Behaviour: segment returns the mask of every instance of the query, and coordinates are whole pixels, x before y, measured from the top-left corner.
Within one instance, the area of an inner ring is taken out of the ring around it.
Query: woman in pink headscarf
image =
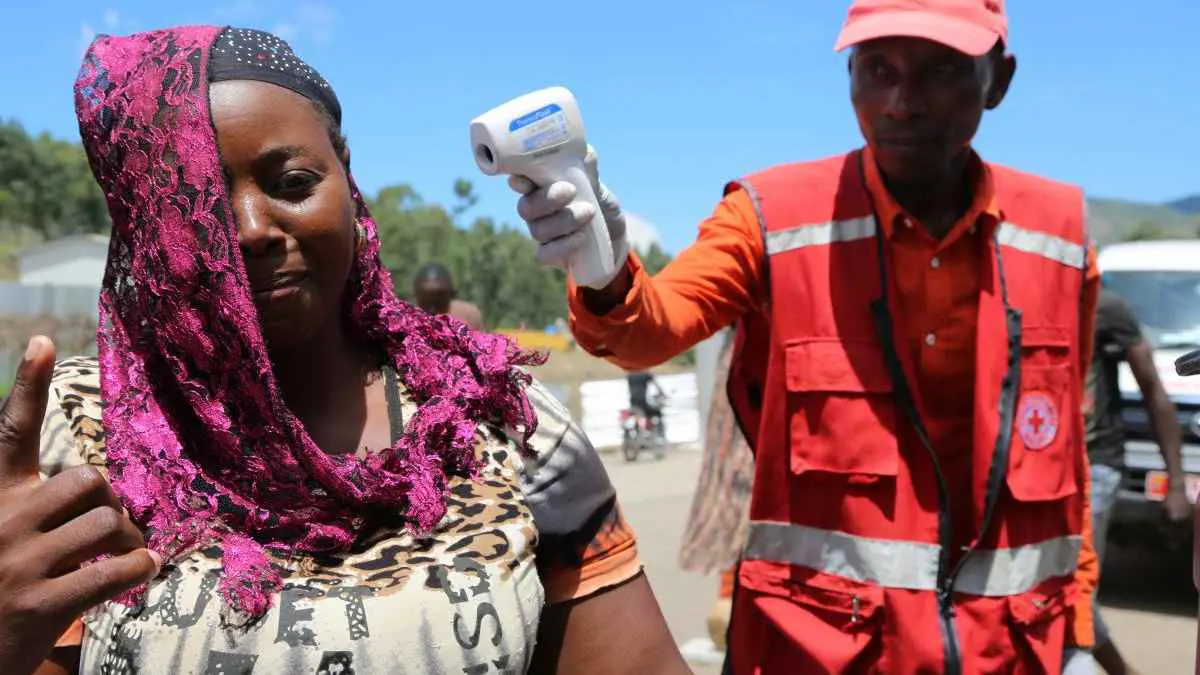
[[[160,673],[685,673],[641,568],[633,539],[596,452],[563,409],[519,368],[536,362],[502,337],[474,332],[450,316],[430,316],[397,300],[379,258],[377,233],[350,174],[339,105],[330,85],[276,37],[258,31],[193,27],[97,39],[88,50],[75,87],[81,134],[94,172],[107,197],[114,227],[98,328],[99,359],[77,358],[54,364],[53,346],[35,337],[0,420],[0,657],[5,672]]]

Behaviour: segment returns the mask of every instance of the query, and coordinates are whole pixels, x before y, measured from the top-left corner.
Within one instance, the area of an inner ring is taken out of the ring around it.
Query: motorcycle
[[[621,410],[622,448],[624,459],[629,462],[636,461],[643,451],[652,451],[656,459],[665,459],[667,444],[664,425],[661,414],[652,416],[638,408]],[[665,394],[658,392],[647,397],[647,404],[661,411],[665,400]]]

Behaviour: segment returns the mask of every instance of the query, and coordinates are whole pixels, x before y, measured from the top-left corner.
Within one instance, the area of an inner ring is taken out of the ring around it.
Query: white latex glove
[[[526,176],[514,175],[508,179],[509,186],[522,196],[518,203],[518,214],[526,223],[532,237],[538,244],[538,260],[544,266],[567,270],[569,260],[576,251],[587,244],[588,239],[585,231],[594,215],[596,206],[578,198],[575,186],[566,181],[558,181],[545,186],[537,186]],[[626,219],[616,198],[598,178],[598,156],[589,144],[585,163],[585,167],[607,226],[613,249],[614,266],[612,275],[591,285],[594,289],[606,287],[626,264],[630,249],[626,233]]]

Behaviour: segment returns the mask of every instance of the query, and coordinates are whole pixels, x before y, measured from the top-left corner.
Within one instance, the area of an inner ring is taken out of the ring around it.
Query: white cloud
[[[272,17],[278,20],[269,30],[289,43],[306,42],[321,44],[330,42],[341,19],[341,15],[334,5],[324,0],[305,0],[284,10],[274,12],[264,11],[262,5],[245,0],[234,0],[216,8],[213,12],[220,22],[242,27],[257,27],[266,30]]]
[[[301,34],[317,43],[326,43],[331,39],[333,27],[338,23],[340,16],[331,4],[321,1],[310,1],[299,5],[295,19]]]
[[[647,220],[633,213],[625,212],[627,231],[627,236],[632,247],[640,251],[645,251],[651,244],[658,243],[661,247],[661,238],[656,228]]]
[[[254,0],[235,0],[218,6],[212,11],[220,22],[232,24],[236,24],[253,21],[261,17],[262,13],[259,3]]]
[[[288,42],[294,42],[298,32],[295,26],[285,23],[274,26],[271,32],[280,38]]]
[[[110,7],[105,9],[97,25],[87,21],[79,25],[79,41],[78,52],[85,52],[97,35],[102,33],[109,34],[116,33],[122,26],[130,30],[133,26],[127,21],[123,21],[118,10]],[[100,28],[96,29],[98,24]]]
[[[91,43],[95,38],[97,34],[96,30],[88,23],[82,23],[79,28],[79,34],[78,53],[85,53]]]

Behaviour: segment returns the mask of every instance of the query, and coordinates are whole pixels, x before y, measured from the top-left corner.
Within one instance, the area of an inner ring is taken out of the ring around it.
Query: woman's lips
[[[251,280],[251,290],[256,300],[271,300],[278,299],[292,295],[298,292],[307,275],[302,272],[277,272],[270,276]]]

